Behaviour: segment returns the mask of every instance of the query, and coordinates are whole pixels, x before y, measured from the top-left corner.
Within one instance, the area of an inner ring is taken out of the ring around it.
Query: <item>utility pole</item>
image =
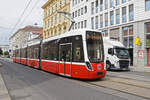
[[[63,11],[57,11],[57,13],[63,14],[66,19],[70,20],[71,24],[69,30],[70,31],[72,27],[75,22],[73,18],[72,18],[70,13]],[[67,17],[67,15],[68,15],[68,16]]]

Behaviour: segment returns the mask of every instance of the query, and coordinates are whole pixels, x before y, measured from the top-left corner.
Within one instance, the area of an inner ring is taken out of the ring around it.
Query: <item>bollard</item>
[[[0,62],[0,67],[2,67],[2,64]]]

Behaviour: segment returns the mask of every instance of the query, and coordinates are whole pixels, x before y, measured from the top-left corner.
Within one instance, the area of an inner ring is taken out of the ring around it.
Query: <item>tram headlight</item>
[[[88,62],[86,62],[86,65],[87,69],[92,71],[92,67],[90,63]]]

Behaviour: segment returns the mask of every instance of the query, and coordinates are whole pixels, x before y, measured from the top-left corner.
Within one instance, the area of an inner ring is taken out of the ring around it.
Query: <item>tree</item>
[[[7,52],[6,50],[4,53],[5,56],[8,56],[9,54],[8,50]]]
[[[0,47],[0,55],[4,54],[3,53],[2,49]]]

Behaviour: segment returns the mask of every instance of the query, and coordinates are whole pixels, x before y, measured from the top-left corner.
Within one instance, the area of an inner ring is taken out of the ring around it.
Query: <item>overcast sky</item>
[[[38,23],[38,26],[42,26],[43,24],[43,9],[41,8],[42,6],[47,0],[32,0],[31,3],[25,13],[21,20],[15,29],[13,30],[14,27],[22,13],[25,8],[29,2],[31,0],[1,0],[0,5],[0,45],[7,44],[8,44],[9,40],[9,38],[14,32],[20,28],[22,28],[27,25],[35,25],[33,24]],[[31,9],[33,9],[32,13],[31,10]]]

